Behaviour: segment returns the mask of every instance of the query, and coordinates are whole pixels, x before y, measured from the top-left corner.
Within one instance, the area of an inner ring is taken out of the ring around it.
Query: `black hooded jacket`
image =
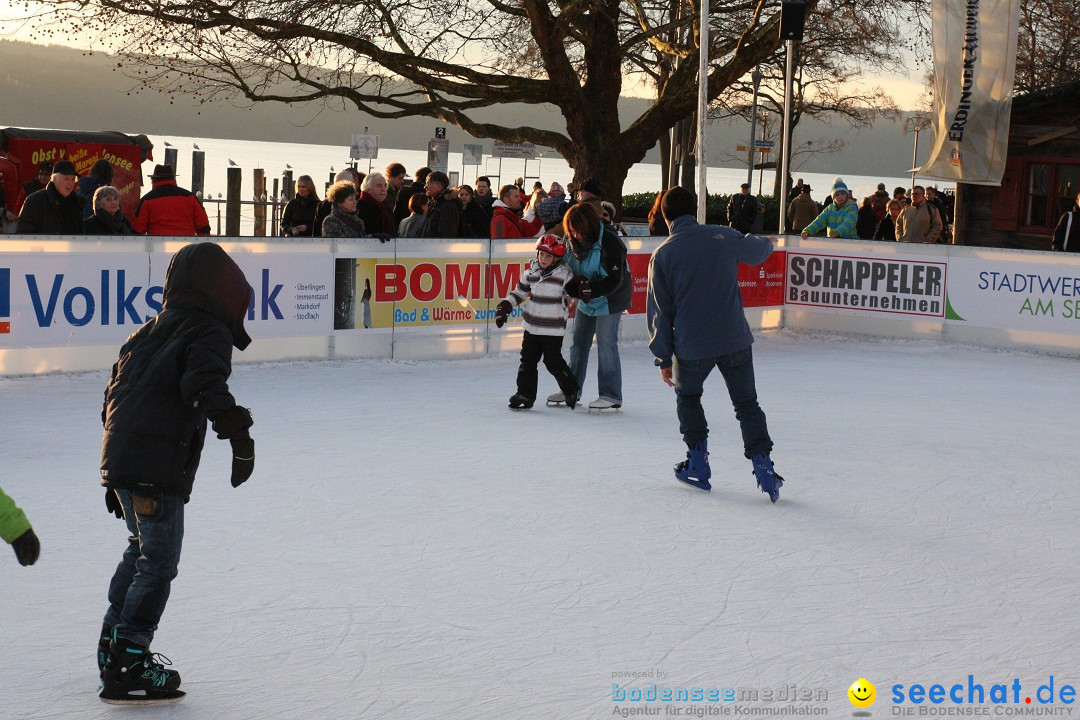
[[[128,338],[122,347],[106,390],[102,415],[104,430],[101,464],[102,484],[144,495],[166,494],[189,498],[204,442],[208,418],[222,435],[218,421],[225,417],[235,433],[236,403],[228,387],[233,346],[242,351],[251,341],[243,327],[252,291],[241,270],[220,246],[210,242],[184,246],[171,260],[165,279],[163,311]],[[251,424],[248,417],[241,431]]]

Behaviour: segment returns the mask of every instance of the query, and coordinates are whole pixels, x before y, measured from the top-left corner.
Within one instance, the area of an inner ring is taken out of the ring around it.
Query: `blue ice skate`
[[[709,480],[711,476],[711,470],[708,461],[707,440],[703,440],[688,450],[686,460],[680,462],[674,466],[675,475],[678,480],[693,487],[708,491],[712,489]]]
[[[775,472],[773,464],[768,454],[760,452],[753,455],[752,459],[753,465],[753,473],[761,490],[769,495],[771,501],[775,503],[779,497],[779,489],[784,485],[784,478]]]

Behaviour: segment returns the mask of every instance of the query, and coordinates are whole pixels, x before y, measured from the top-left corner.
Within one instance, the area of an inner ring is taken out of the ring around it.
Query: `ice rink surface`
[[[688,489],[675,481],[670,467],[683,456],[672,391],[663,385],[643,343],[622,348],[625,408],[605,415],[543,407],[512,413],[516,355],[443,362],[344,361],[236,366],[231,384],[238,401],[254,410],[257,451],[255,476],[236,491],[228,484],[228,443],[210,438],[190,504],[180,574],[152,649],[172,657],[189,695],[181,705],[139,711],[106,706],[97,701],[94,653],[109,579],[126,543],[124,524],[107,514],[98,480],[99,414],[106,373],[0,379],[2,486],[27,513],[44,547],[37,566],[21,568],[8,548],[0,559],[0,715],[7,720],[112,718],[289,720],[361,718],[495,720],[608,718],[624,707],[676,708],[686,718],[698,708],[795,708],[784,702],[627,703],[613,701],[613,682],[622,688],[701,687],[811,691],[817,716],[851,717],[846,688],[861,676],[878,685],[874,717],[888,717],[892,684],[980,682],[1077,683],[1080,532],[1077,360],[944,344],[783,332],[759,337],[754,347],[758,389],[776,446],[772,457],[787,483],[776,506],[755,487],[720,375],[710,376],[703,399],[711,425],[712,493]],[[558,389],[541,367],[540,396]],[[593,365],[583,399],[597,396]]]

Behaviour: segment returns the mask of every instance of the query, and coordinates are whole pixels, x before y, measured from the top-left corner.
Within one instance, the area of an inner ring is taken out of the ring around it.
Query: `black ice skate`
[[[167,658],[159,654],[150,653],[148,649],[125,639],[113,639],[102,675],[103,687],[98,697],[105,703],[118,704],[158,705],[178,702],[187,694],[177,689],[182,681],[178,672],[165,668],[163,664],[172,664]]]
[[[534,403],[533,400],[519,393],[512,396],[509,401],[509,407],[516,410],[532,408]]]

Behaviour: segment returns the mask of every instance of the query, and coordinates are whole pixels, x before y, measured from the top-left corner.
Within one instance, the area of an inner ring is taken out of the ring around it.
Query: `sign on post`
[[[513,143],[498,141],[494,141],[492,156],[498,158],[519,158],[535,159],[537,156],[536,146],[532,143],[527,142],[519,143]]]
[[[429,141],[428,146],[428,158],[427,165],[431,170],[436,171],[447,172],[448,168],[449,145],[449,141],[445,139],[434,139]]]
[[[478,165],[482,164],[483,158],[483,144],[465,144],[463,147],[463,156],[462,165]]]
[[[376,159],[378,156],[379,144],[379,136],[369,134],[355,133],[351,135],[350,155],[350,159]]]

